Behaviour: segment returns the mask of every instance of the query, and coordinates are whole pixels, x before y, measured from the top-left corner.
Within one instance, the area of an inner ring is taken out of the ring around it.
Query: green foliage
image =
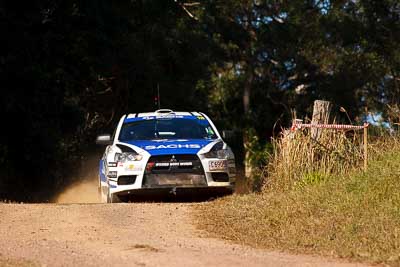
[[[302,187],[314,185],[318,185],[325,181],[329,178],[329,176],[323,173],[317,172],[310,172],[303,174],[303,176],[297,182],[296,181],[294,187]]]
[[[272,144],[268,142],[262,143],[257,136],[254,131],[254,129],[248,129],[246,134],[249,138],[244,146],[245,150],[248,154],[246,158],[248,164],[252,170],[251,175],[247,179],[248,188],[250,188],[254,191],[260,191],[265,182],[264,180],[266,175],[265,168],[269,162],[268,161],[272,153]]]

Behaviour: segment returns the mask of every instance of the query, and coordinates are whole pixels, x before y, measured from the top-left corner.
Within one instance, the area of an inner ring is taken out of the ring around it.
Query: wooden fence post
[[[311,124],[325,124],[329,123],[329,118],[331,110],[331,104],[329,101],[317,100],[314,103],[313,111],[312,120]],[[320,135],[321,135],[322,129],[315,128],[311,128],[311,137],[314,139],[319,139]]]

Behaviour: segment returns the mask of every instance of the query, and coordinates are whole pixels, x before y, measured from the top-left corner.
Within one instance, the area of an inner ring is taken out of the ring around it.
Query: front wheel
[[[108,187],[107,199],[107,203],[116,203],[120,202],[120,201],[117,195],[115,194],[111,194],[109,189]]]
[[[108,203],[108,191],[110,191],[100,184],[98,188],[99,196],[101,203]]]

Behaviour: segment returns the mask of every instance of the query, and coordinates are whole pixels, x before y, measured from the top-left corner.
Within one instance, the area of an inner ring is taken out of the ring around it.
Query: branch
[[[192,6],[195,6],[200,5],[200,2],[193,2],[191,3],[183,3],[183,6],[190,6],[188,7]]]
[[[194,6],[199,4],[201,4],[197,2],[191,3],[181,3],[177,1],[179,0],[174,0],[187,14],[190,17],[195,20],[198,21],[198,18],[189,11],[186,7],[187,6]]]

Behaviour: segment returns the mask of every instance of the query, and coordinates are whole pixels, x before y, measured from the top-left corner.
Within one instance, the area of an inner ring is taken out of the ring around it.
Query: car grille
[[[148,161],[146,169],[146,173],[160,174],[171,173],[186,173],[203,174],[204,172],[200,161],[197,155],[163,155],[159,156],[152,156]]]
[[[200,159],[195,155],[190,155],[184,154],[182,155],[170,155],[152,156],[147,163],[145,175],[143,181],[143,187],[150,187],[189,186],[206,186],[207,184],[205,174]]]

